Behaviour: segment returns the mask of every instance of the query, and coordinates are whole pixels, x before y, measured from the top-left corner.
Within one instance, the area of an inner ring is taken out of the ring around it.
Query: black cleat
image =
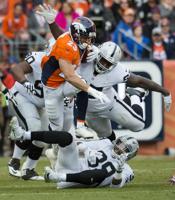
[[[37,172],[33,169],[23,169],[22,172],[22,177],[21,175],[22,179],[27,180],[43,180],[45,179],[41,176],[39,176]]]

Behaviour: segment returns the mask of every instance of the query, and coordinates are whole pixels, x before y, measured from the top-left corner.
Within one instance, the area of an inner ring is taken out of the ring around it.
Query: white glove
[[[95,138],[96,134],[94,131],[86,126],[85,125],[84,123],[78,122],[77,123],[77,128],[75,130],[76,136],[79,137],[86,139],[90,139]]]
[[[110,100],[104,93],[92,88],[92,87],[89,86],[88,91],[87,89],[88,94],[92,96],[97,99],[99,99],[101,103],[109,103],[110,101]]]
[[[127,159],[127,154],[120,154],[122,155],[117,155],[116,158],[117,165],[115,165],[116,171],[121,172],[123,170],[123,166],[125,163]]]
[[[89,53],[87,55],[86,61],[88,62],[92,62],[93,61],[97,58],[100,51],[99,48],[93,45],[88,47],[88,51]]]
[[[170,110],[171,105],[172,101],[172,99],[171,94],[167,96],[163,96],[164,101],[164,105],[167,112],[171,111]]]
[[[24,82],[23,85],[26,89],[28,94],[31,94],[36,95],[37,93],[37,92],[34,85],[30,82],[26,81],[28,82]]]
[[[36,11],[36,13],[44,17],[45,19],[48,23],[48,24],[52,24],[55,20],[55,18],[58,12],[49,5],[45,4],[41,5],[39,5],[39,10]]]

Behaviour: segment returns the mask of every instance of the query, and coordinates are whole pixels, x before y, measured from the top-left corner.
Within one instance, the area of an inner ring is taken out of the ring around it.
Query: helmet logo
[[[72,24],[77,32],[80,33],[80,31],[85,32],[86,32],[86,28],[81,24],[77,22],[76,22],[72,23]]]

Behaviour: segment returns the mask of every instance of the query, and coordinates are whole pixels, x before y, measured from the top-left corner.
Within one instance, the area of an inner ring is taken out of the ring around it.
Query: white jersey
[[[130,74],[129,70],[120,63],[114,68],[111,71],[101,74],[94,75],[94,67],[92,62],[90,63],[81,64],[81,65],[77,72],[85,79],[90,86],[98,90],[99,91],[101,91],[108,96],[108,97],[111,101],[108,103],[103,104],[97,99],[91,98],[90,96],[88,103],[88,109],[86,109],[90,112],[96,112],[112,107],[112,104],[114,100],[115,91],[113,88],[113,86],[117,84],[126,82],[130,75]]]
[[[118,164],[117,159],[113,156],[112,155],[112,151],[113,145],[109,139],[101,139],[103,140],[89,141],[82,142],[79,146],[79,149],[85,149],[85,154],[83,158],[80,157],[81,172],[82,171],[87,170],[98,169],[102,169],[107,171],[108,175],[108,177],[104,179],[101,183],[95,184],[90,187],[102,187],[106,186],[115,187],[121,187],[132,180],[134,176],[132,169],[130,168],[128,164],[124,164],[122,175],[122,180],[121,184],[117,185],[118,186],[112,185],[112,180],[117,168]],[[62,183],[58,183],[59,188],[72,187],[81,187],[81,184],[74,183],[70,183],[60,182]],[[64,174],[67,171],[63,171]],[[82,185],[83,188],[86,185]],[[71,173],[71,170],[70,172],[67,173]]]
[[[42,58],[45,54],[45,52],[32,52],[26,56],[25,61],[31,66],[33,70],[32,73],[26,75],[26,79],[30,82],[33,83],[37,91],[37,93],[36,95],[30,94],[28,94],[26,89],[25,89],[23,85],[16,81],[15,85],[13,87],[13,91],[18,91],[19,93],[30,101],[39,108],[44,107],[44,98],[43,87],[41,81],[41,64]]]

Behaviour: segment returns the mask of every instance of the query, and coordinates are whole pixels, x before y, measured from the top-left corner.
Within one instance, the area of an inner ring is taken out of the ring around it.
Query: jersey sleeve
[[[45,54],[44,52],[31,52],[27,54],[25,58],[25,61],[32,67],[33,71],[40,71],[41,69],[40,70],[41,66],[41,63],[42,59]]]

